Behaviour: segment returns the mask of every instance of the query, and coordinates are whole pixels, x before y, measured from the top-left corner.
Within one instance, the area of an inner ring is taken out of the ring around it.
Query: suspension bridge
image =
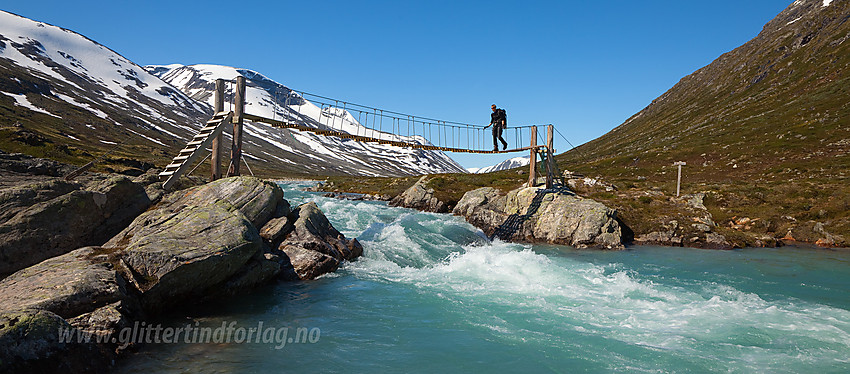
[[[242,154],[243,124],[247,121],[325,136],[408,148],[449,152],[490,154],[524,152],[530,152],[529,186],[536,185],[538,166],[543,167],[541,173],[545,176],[547,188],[551,188],[559,173],[554,157],[552,125],[530,125],[509,127],[503,131],[503,137],[514,140],[514,144],[529,144],[523,147],[504,150],[495,150],[490,147],[492,139],[491,131],[484,126],[419,117],[352,103],[303,92],[276,90],[270,117],[245,112],[246,80],[242,75],[233,80],[216,79],[214,99],[214,115],[172,160],[158,176],[165,181],[163,187],[168,190],[209,149],[211,162],[211,181],[223,177],[221,163],[223,150],[222,137],[224,129],[232,126],[232,140],[226,176],[240,175],[240,163],[244,161]],[[233,92],[225,110],[225,100],[228,84]],[[545,128],[546,138],[541,138],[540,126]]]

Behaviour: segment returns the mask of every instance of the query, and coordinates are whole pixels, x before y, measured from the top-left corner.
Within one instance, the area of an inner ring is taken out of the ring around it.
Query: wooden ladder
[[[163,172],[159,174],[160,179],[166,179],[163,185],[164,190],[168,190],[179,178],[196,160],[207,147],[211,146],[212,141],[223,131],[224,126],[231,123],[233,116],[233,112],[217,112],[206,124],[197,135],[194,136],[173,160],[172,163],[166,166]]]

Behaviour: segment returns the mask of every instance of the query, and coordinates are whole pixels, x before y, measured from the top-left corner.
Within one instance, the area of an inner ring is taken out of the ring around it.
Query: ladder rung
[[[173,167],[178,168],[183,164],[181,163],[173,163],[166,166],[166,169],[171,168]]]
[[[193,141],[188,143],[187,142],[187,147],[196,146],[201,144],[205,142],[201,141]]]
[[[189,158],[191,156],[189,155],[185,155],[181,156],[178,156],[173,159],[173,161],[183,161]]]
[[[210,132],[216,129],[219,126],[208,126],[201,129],[201,132]]]
[[[186,153],[191,153],[196,151],[197,149],[197,147],[189,147],[182,149],[180,152],[181,154]]]
[[[170,176],[174,174],[174,171],[164,171],[160,173],[159,172],[158,176],[165,177]]]

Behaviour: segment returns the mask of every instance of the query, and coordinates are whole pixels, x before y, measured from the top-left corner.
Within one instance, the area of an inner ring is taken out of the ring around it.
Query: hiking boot
[[[506,150],[507,146],[506,142],[504,145],[503,143],[503,150]]]

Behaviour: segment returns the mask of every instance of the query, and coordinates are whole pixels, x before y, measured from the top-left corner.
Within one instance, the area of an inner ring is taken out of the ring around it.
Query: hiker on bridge
[[[503,144],[503,150],[507,149],[507,143],[502,136],[502,132],[507,126],[507,122],[506,113],[504,109],[497,108],[496,104],[492,104],[491,107],[492,112],[491,117],[491,123],[484,127],[485,129],[488,127],[493,126],[492,133],[493,135],[494,151],[498,151],[498,140]]]

